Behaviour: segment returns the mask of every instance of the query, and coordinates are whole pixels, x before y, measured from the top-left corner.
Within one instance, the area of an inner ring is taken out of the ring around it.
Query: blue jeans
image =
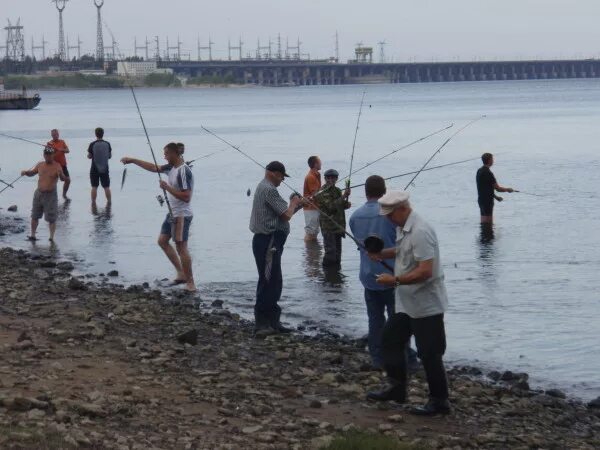
[[[365,289],[364,294],[368,317],[368,346],[373,366],[378,367],[383,367],[382,350],[381,348],[382,334],[386,319],[385,313],[387,309],[387,318],[391,317],[395,312],[395,293],[394,289],[388,289],[380,291]]]
[[[276,328],[280,322],[281,309],[278,304],[282,291],[283,284],[281,266],[281,258],[287,235],[282,232],[276,232],[269,235],[259,234],[255,234],[252,245],[259,278],[256,291],[256,302],[254,310],[255,314],[255,325],[256,329],[271,327]]]

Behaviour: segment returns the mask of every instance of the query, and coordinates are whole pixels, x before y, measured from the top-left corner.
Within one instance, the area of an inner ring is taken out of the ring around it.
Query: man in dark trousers
[[[342,247],[342,240],[345,236],[345,229],[346,225],[345,210],[350,208],[352,204],[348,201],[351,191],[348,187],[343,191],[334,185],[338,182],[339,173],[333,169],[329,169],[324,174],[326,185],[317,194],[312,197],[317,203],[321,212],[319,219],[323,237],[324,249],[323,266],[337,268],[341,265]]]
[[[280,162],[274,161],[266,166],[265,177],[258,185],[255,190],[249,228],[254,235],[252,244],[253,252],[259,277],[256,290],[255,319],[255,336],[261,338],[274,334],[292,331],[284,326],[280,322],[281,310],[278,304],[282,291],[283,283],[281,267],[281,259],[284,246],[290,229],[289,222],[302,205],[302,199],[298,196],[292,196],[289,204],[282,198],[277,189],[287,176],[284,165]]]
[[[448,302],[436,233],[433,228],[412,210],[407,192],[396,191],[387,193],[378,200],[381,214],[386,216],[398,227],[396,245],[377,254],[369,255],[374,259],[386,259],[395,256],[395,274],[383,273],[376,280],[382,286],[396,286],[396,313],[387,322],[383,330],[382,345],[384,365],[390,385],[381,391],[368,393],[367,399],[378,401],[392,400],[401,403],[407,401],[407,357],[406,348],[411,336],[415,336],[417,351],[424,368],[429,388],[429,401],[423,406],[411,409],[411,413],[419,415],[447,414],[451,411],[448,399],[448,384],[443,359],[446,348],[444,317]]]
[[[490,153],[484,153],[481,158],[482,158],[483,165],[477,172],[476,177],[476,181],[478,193],[478,202],[480,209],[482,224],[493,224],[493,216],[494,200],[503,201],[502,197],[495,195],[495,191],[500,192],[506,192],[511,193],[515,191],[511,188],[503,187],[498,184],[494,175],[490,169],[494,162],[494,156]]]
[[[96,128],[95,131],[96,140],[89,145],[88,150],[88,159],[91,159],[90,179],[92,188],[91,193],[92,204],[95,205],[97,197],[97,189],[101,183],[104,190],[107,202],[107,205],[111,205],[110,175],[109,177],[109,160],[112,156],[112,149],[109,142],[103,140],[104,132],[103,128]]]

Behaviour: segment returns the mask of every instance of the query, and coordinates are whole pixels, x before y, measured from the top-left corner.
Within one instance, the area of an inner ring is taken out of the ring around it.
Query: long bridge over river
[[[213,61],[162,61],[158,67],[171,68],[176,74],[192,77],[227,77],[240,83],[270,86],[323,85],[367,83],[410,83],[542,79],[587,78],[600,78],[600,60],[587,59],[585,60],[552,60],[506,61],[389,63],[338,63],[326,61],[272,60]]]

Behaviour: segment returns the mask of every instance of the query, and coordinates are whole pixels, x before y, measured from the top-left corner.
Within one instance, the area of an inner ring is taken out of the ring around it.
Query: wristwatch
[[[398,276],[395,276],[395,286],[397,287],[401,285],[401,284],[400,280]]]

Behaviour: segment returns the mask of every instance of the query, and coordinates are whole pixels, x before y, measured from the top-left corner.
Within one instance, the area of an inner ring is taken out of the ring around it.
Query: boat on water
[[[2,80],[0,80],[0,110],[15,110],[32,109],[38,106],[41,100],[39,93],[29,94],[26,88],[24,85],[21,91],[10,91],[4,90],[4,86]]]

